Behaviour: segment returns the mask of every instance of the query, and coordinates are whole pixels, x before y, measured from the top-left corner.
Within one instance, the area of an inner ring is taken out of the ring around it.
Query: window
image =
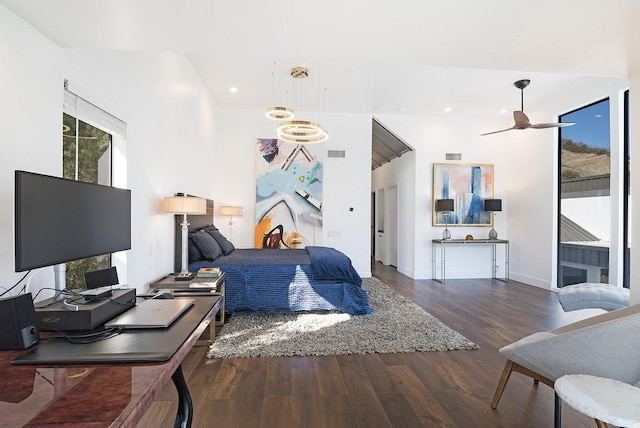
[[[63,174],[64,178],[105,185],[111,185],[111,134],[94,127],[67,114],[63,114]],[[76,140],[76,128],[78,134]]]
[[[111,167],[112,135],[78,119],[66,113],[63,116],[63,174],[64,178],[105,185],[111,185]],[[103,255],[85,259],[68,262],[66,266],[66,286],[70,288],[85,288],[84,273],[90,271],[111,267],[111,255]]]
[[[630,248],[631,224],[629,220],[631,217],[630,209],[631,205],[630,180],[630,149],[629,126],[629,89],[624,92],[623,133],[624,153],[623,178],[624,176],[623,185],[623,219],[624,223],[623,238],[624,258],[623,271],[624,269],[623,283],[624,287],[630,288]]]
[[[574,126],[560,128],[559,161],[559,205],[558,282],[558,287],[582,282],[609,283],[609,258],[611,221],[610,204],[610,175],[611,167],[609,98],[560,116],[560,122],[575,122]]]
[[[127,124],[119,118],[77,95],[69,89],[69,82],[65,79],[64,86],[63,127],[63,177],[105,185],[117,185],[123,188],[126,184],[126,148]],[[67,263],[66,276],[66,286],[73,288],[85,288],[84,272],[106,268],[115,265],[121,270],[120,279],[126,281],[126,257],[123,253],[111,254]]]

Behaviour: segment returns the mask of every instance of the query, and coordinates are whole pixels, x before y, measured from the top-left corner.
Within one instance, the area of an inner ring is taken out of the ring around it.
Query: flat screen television
[[[105,254],[131,249],[131,191],[129,190],[83,182],[18,170],[15,173],[15,271],[19,272]]]

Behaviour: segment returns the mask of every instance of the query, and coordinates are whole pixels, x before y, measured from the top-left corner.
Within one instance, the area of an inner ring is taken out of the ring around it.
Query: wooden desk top
[[[198,298],[192,310],[199,311],[201,321],[171,358],[163,363],[109,364],[41,366],[37,365],[12,365],[10,361],[32,349],[21,351],[0,351],[0,427],[35,427],[45,425],[49,427],[134,427],[179,366],[219,309],[221,300],[219,296]],[[48,340],[44,338],[38,346]]]

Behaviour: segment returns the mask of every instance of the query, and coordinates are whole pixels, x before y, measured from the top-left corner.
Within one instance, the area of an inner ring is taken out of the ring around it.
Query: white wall
[[[362,277],[371,276],[369,227],[370,223],[370,197],[371,115],[327,114],[320,114],[322,124],[329,130],[330,138],[324,143],[323,224],[323,245],[335,247],[350,257],[355,268]],[[254,244],[255,204],[255,154],[257,138],[276,138],[276,122],[266,119],[263,111],[251,110],[223,110],[218,115],[219,126],[216,132],[216,141],[220,141],[215,154],[215,179],[218,184],[215,199],[217,207],[226,203],[244,207],[243,217],[233,220],[233,244],[239,248],[252,248]],[[327,150],[346,150],[346,158],[326,158]],[[223,232],[228,231],[228,219],[218,217],[215,222]],[[328,232],[337,232],[338,236],[328,236]]]
[[[557,169],[558,155],[558,129],[553,129],[502,134],[502,141],[508,152],[509,206],[508,224],[509,238],[513,244],[511,254],[512,278],[533,285],[548,289],[556,287],[557,257],[557,209],[558,187]],[[594,78],[578,86],[568,86],[565,91],[550,94],[528,114],[539,122],[556,121],[559,115],[602,99],[609,97],[612,104],[616,104],[627,84],[625,79]],[[612,153],[611,157],[612,175],[618,171],[617,166],[621,161],[618,149],[621,136],[618,122],[611,121],[611,137]],[[613,250],[610,255],[610,263],[615,267],[622,254]],[[612,197],[612,216],[618,213],[618,200]],[[616,233],[612,232],[611,248],[621,247],[615,239]]]
[[[215,147],[213,121],[214,105],[185,55],[168,53],[129,52],[63,49],[62,53],[65,65],[65,76],[69,81],[70,89],[120,116],[128,123],[127,148],[127,187],[132,190],[132,248],[127,252],[128,264],[128,284],[141,286],[150,280],[173,270],[173,216],[161,213],[160,204],[163,198],[179,191],[211,198],[216,192],[212,164]]]
[[[413,278],[432,278],[432,252],[431,239],[441,239],[443,227],[432,227],[433,181],[433,163],[446,162],[445,153],[461,153],[463,163],[494,164],[494,175],[496,185],[494,196],[503,199],[503,211],[495,217],[495,227],[500,237],[507,237],[506,217],[509,211],[509,204],[506,195],[507,172],[505,151],[494,141],[479,136],[486,130],[486,122],[477,118],[463,118],[453,115],[444,115],[432,117],[389,115],[375,115],[379,120],[416,150],[410,156],[406,155],[374,170],[372,184],[374,190],[399,184],[402,209],[400,213],[400,232],[401,246],[399,253],[398,270]],[[461,248],[451,248],[447,250],[447,278],[491,277],[491,248],[487,245]],[[488,237],[489,227],[449,226],[453,238],[464,238],[468,233],[479,239]],[[499,276],[504,275],[504,262],[500,267]]]
[[[562,200],[562,213],[577,224],[594,235],[602,241],[609,241],[611,230],[611,198],[608,196],[600,196],[598,197],[568,198]]]
[[[401,254],[398,269],[413,278],[430,278],[432,273],[430,240],[441,237],[442,228],[431,227],[431,211],[434,162],[445,162],[445,153],[462,153],[462,162],[495,164],[495,197],[503,199],[503,211],[495,215],[495,227],[500,238],[510,239],[510,277],[525,283],[549,289],[555,286],[557,235],[557,129],[510,132],[480,138],[480,132],[485,132],[490,121],[495,122],[495,118],[450,116],[424,117],[396,115],[375,115],[378,119],[415,149],[415,160],[400,158],[375,170],[372,179],[372,190],[383,189],[400,182],[402,189],[412,188],[414,206],[403,205],[405,219],[401,224],[402,231],[412,230],[411,236],[401,233]],[[625,79],[593,78],[580,87],[567,87],[565,92],[549,94],[544,104],[532,106],[527,113],[538,122],[556,121],[558,115],[607,97],[616,106],[627,83]],[[447,250],[447,278],[491,277],[489,249],[474,247]],[[612,120],[611,128],[612,156],[612,172],[616,171],[621,161],[618,143],[621,138],[620,124]],[[462,238],[469,233],[476,237],[486,237],[489,228],[449,227],[454,238]],[[621,253],[611,253],[611,266],[618,266]],[[612,199],[612,215],[618,215],[619,200]],[[498,254],[499,276],[504,274],[503,257]],[[612,249],[617,247],[618,233],[616,229],[612,233]]]
[[[22,276],[13,272],[13,169],[22,169],[57,175],[61,172],[61,148],[60,133],[63,78],[69,79],[72,89],[129,122],[127,184],[133,195],[132,250],[128,252],[128,282],[138,287],[173,268],[173,220],[158,211],[161,198],[181,190],[215,199],[217,204],[232,203],[245,207],[245,217],[234,220],[234,241],[240,246],[251,246],[255,200],[253,154],[255,138],[275,136],[273,123],[265,119],[261,111],[218,111],[184,56],[170,53],[115,52],[60,49],[0,4],[0,93],[4,94],[0,109],[0,141],[3,151],[0,188],[1,211],[0,280],[3,285],[13,284]],[[511,277],[530,284],[550,288],[555,282],[557,141],[554,130],[504,133],[491,137],[480,137],[491,118],[443,116],[430,117],[389,115],[377,117],[417,150],[413,153],[375,171],[388,177],[371,180],[370,163],[371,115],[321,114],[321,120],[332,135],[324,149],[347,150],[347,159],[325,159],[324,243],[347,253],[362,276],[370,274],[370,183],[381,188],[398,185],[401,200],[399,270],[419,279],[431,277],[431,239],[440,237],[443,229],[431,227],[432,164],[445,161],[445,152],[463,153],[463,162],[495,164],[496,197],[503,199],[503,211],[495,217],[498,235],[511,240]],[[594,79],[590,84],[549,95],[544,105],[528,106],[528,114],[540,121],[555,121],[556,115],[610,95],[615,103],[626,83],[620,79]],[[459,277],[489,276],[490,270],[484,250],[479,255],[462,249],[449,273]],[[485,236],[489,228],[452,227],[453,237]],[[48,271],[33,282],[48,285],[53,276]],[[632,136],[640,134],[640,121],[632,117]],[[631,80],[631,89],[640,88],[640,76]],[[614,124],[611,136],[619,137],[619,126]],[[640,110],[632,95],[631,112]],[[328,231],[340,232],[340,237],[326,237]],[[640,192],[640,183],[632,183],[632,191]],[[384,172],[388,167],[397,170],[389,174]],[[224,231],[225,220],[217,220]]]
[[[62,118],[63,80],[68,78],[71,90],[128,122],[127,155],[127,187],[132,190],[132,249],[127,252],[127,271],[124,275],[130,285],[143,289],[150,280],[173,270],[173,217],[160,213],[160,199],[180,191],[211,197],[215,195],[217,185],[212,167],[215,149],[213,117],[215,106],[185,56],[177,54],[60,49],[0,5],[0,91],[4,99],[0,116],[0,142],[3,152],[0,192],[3,209],[0,233],[3,238],[0,250],[0,280],[2,284],[12,284],[22,276],[13,272],[13,169],[22,169],[59,176],[62,168],[61,124]],[[50,286],[53,278],[48,271],[34,279],[34,286]]]
[[[62,117],[63,76],[59,48],[0,4],[0,92],[3,100],[0,104],[0,145],[3,154],[0,158],[0,234],[0,292],[17,282],[24,274],[14,273],[13,209],[14,181],[14,169],[37,171],[52,175],[60,175],[62,171],[61,129]],[[54,281],[52,271],[37,279]],[[52,163],[51,159],[60,159]]]
[[[132,249],[126,252],[128,270],[120,275],[131,285],[142,289],[152,279],[173,270],[173,217],[160,212],[161,199],[176,192],[186,192],[214,199],[218,206],[225,203],[243,205],[245,216],[234,220],[234,240],[239,247],[253,245],[253,222],[255,203],[255,138],[275,136],[275,123],[265,119],[262,111],[218,111],[189,63],[182,54],[162,53],[61,49],[0,5],[1,63],[12,67],[0,67],[0,91],[4,96],[0,120],[0,141],[4,152],[0,196],[3,206],[0,232],[3,237],[0,249],[0,279],[2,284],[13,284],[22,276],[13,272],[13,170],[17,168],[54,175],[61,175],[62,154],[60,133],[62,115],[63,79],[68,79],[71,90],[128,122],[126,186],[132,190]],[[369,215],[370,151],[371,123],[368,115],[322,114],[322,121],[332,135],[324,149],[346,150],[346,159],[325,159],[324,188],[324,244],[334,246],[346,253],[361,276],[370,276]],[[53,285],[53,275],[50,268],[33,280],[34,289]],[[222,230],[228,227],[226,219],[217,219]],[[327,231],[339,232],[339,237],[326,237]]]
[[[416,193],[416,153],[408,152],[375,170],[372,175],[372,190],[377,191],[382,190],[387,191],[396,185],[398,189],[398,199],[400,207],[397,214],[398,225],[397,232],[399,244],[397,251],[397,268],[399,272],[411,277],[416,277],[415,267],[416,239],[415,229]]]

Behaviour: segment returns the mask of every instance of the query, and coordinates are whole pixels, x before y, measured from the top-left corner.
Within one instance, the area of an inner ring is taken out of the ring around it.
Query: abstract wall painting
[[[444,163],[434,163],[433,194],[432,216],[433,226],[492,226],[492,217],[489,212],[483,210],[484,200],[493,198],[494,190],[494,168],[492,164]],[[435,203],[436,199],[454,199],[454,211],[450,213],[435,212]]]
[[[290,143],[277,139],[266,139],[258,138],[256,146],[256,203],[255,248],[269,248],[294,249],[303,248],[308,245],[322,245],[322,236],[323,165],[322,160],[323,144],[300,144]]]

